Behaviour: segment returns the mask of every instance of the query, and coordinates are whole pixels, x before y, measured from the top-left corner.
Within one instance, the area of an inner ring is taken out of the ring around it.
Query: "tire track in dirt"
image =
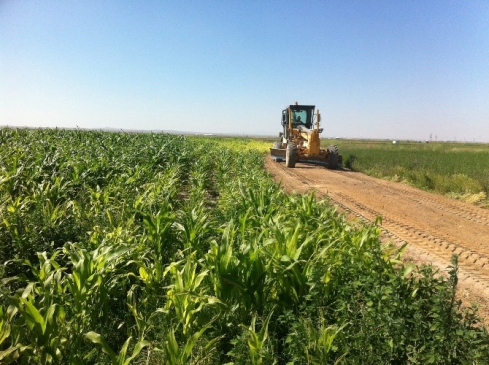
[[[348,171],[331,171],[322,167],[304,164],[298,164],[295,169],[287,169],[283,163],[277,163],[266,157],[266,167],[275,178],[288,191],[304,192],[314,190],[319,197],[325,196],[340,209],[366,222],[374,222],[378,216],[382,217],[383,240],[387,240],[398,246],[408,243],[404,259],[417,264],[429,263],[438,268],[441,273],[446,273],[453,254],[459,255],[459,295],[467,305],[472,301],[479,303],[480,313],[486,324],[489,324],[489,211],[467,204],[436,195],[398,183],[373,178],[359,173]]]
[[[388,233],[392,233],[396,237],[404,240],[410,243],[416,244],[434,252],[439,256],[445,258],[449,263],[453,254],[459,255],[459,260],[466,260],[472,266],[480,266],[479,274],[474,273],[473,276],[482,279],[489,280],[489,255],[479,253],[461,244],[454,243],[426,233],[412,226],[389,218],[383,218],[382,223],[382,228]],[[368,221],[375,221],[376,217],[382,214],[363,205],[351,199],[347,196],[340,194],[341,200],[350,202],[354,206],[353,210],[365,212],[370,216],[366,217]]]
[[[489,211],[475,207],[468,207],[462,204],[457,205],[457,201],[447,204],[441,204],[434,198],[432,194],[413,188],[401,185],[394,187],[383,186],[385,190],[393,194],[402,195],[409,195],[413,201],[415,201],[419,204],[430,204],[440,210],[445,211],[469,220],[485,225],[489,226]],[[370,178],[364,175],[364,179],[357,179],[355,175],[351,174],[349,178],[365,181],[365,178]],[[337,171],[330,171],[333,173],[341,173]],[[384,181],[378,180],[380,184]],[[423,200],[419,200],[422,195]],[[366,183],[371,184],[368,180]]]

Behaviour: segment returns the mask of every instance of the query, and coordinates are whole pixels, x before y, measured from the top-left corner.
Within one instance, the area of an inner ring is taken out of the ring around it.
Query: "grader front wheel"
[[[287,146],[286,151],[286,159],[285,163],[286,167],[290,168],[294,168],[298,158],[297,153],[297,148],[295,144],[290,142]]]

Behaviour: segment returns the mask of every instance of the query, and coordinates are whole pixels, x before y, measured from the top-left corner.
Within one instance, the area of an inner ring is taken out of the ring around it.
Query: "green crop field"
[[[436,142],[426,143],[399,141],[395,144],[390,141],[340,140],[326,140],[321,142],[325,146],[329,144],[337,144],[342,155],[345,166],[372,176],[406,183],[419,188],[481,205],[487,207],[489,203],[487,199],[489,191],[489,144]]]
[[[0,364],[418,364],[484,364],[489,357],[489,337],[473,309],[463,309],[455,296],[457,281],[457,261],[455,257],[447,280],[441,278],[429,267],[403,266],[398,252],[380,243],[377,225],[351,225],[334,208],[310,195],[286,195],[267,173],[263,165],[264,141],[89,131],[0,129]],[[342,154],[356,167],[363,169],[364,152],[345,145]]]

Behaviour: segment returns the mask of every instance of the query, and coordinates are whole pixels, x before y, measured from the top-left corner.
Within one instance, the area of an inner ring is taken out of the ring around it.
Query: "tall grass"
[[[245,141],[182,137],[160,134],[134,134],[49,130],[0,130],[0,169],[0,260],[2,264],[0,295],[0,362],[34,364],[280,364],[477,363],[489,358],[488,335],[473,311],[462,311],[454,298],[457,276],[456,259],[448,282],[434,275],[430,268],[405,268],[380,244],[378,226],[351,227],[327,202],[318,202],[313,195],[286,195],[263,170],[263,155]]]

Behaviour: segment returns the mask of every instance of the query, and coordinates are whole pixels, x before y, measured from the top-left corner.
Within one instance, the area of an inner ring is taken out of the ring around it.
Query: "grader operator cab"
[[[281,123],[284,131],[279,134],[281,141],[275,142],[270,150],[272,158],[276,161],[285,161],[286,167],[293,168],[299,162],[317,163],[325,166],[330,169],[337,169],[342,163],[342,156],[338,153],[338,149],[336,145],[330,145],[325,149],[321,149],[319,135],[324,129],[319,128],[320,118],[319,110],[315,111],[315,106],[311,105],[298,105],[297,103],[283,110]]]

